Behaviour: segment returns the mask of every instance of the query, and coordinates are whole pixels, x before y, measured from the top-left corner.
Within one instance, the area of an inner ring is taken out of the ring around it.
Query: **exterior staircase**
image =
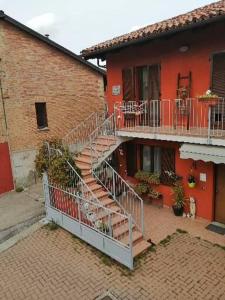
[[[112,229],[112,236],[119,241],[128,245],[130,241],[129,225],[127,221],[120,218],[116,213],[126,213],[126,210],[121,203],[113,193],[112,190],[108,189],[106,185],[102,183],[99,176],[95,174],[95,167],[99,172],[98,167],[103,161],[104,165],[102,169],[104,175],[104,170],[110,171],[116,179],[114,181],[114,185],[120,185],[125,192],[135,193],[112,168],[108,164],[104,159],[106,153],[113,153],[109,149],[114,149],[117,144],[117,137],[114,135],[104,135],[104,130],[100,130],[99,135],[95,133],[90,143],[85,146],[78,156],[75,157],[76,165],[80,168],[82,177],[89,190],[90,190],[103,206],[115,212],[111,220]],[[145,251],[150,247],[150,243],[145,240],[143,236],[143,228],[132,222],[132,253],[134,258]],[[104,221],[107,216],[102,214],[100,210],[97,214],[97,219]],[[129,200],[129,193],[127,193],[126,200],[134,201],[134,197]],[[140,197],[137,201],[141,201]],[[136,199],[139,196],[135,195]],[[141,202],[143,210],[143,203]],[[101,158],[103,158],[100,163]]]

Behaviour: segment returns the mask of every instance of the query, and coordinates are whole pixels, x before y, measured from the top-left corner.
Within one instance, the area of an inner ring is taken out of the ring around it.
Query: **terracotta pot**
[[[214,106],[218,104],[219,98],[217,97],[199,97],[198,100],[203,103],[207,104],[211,106]]]

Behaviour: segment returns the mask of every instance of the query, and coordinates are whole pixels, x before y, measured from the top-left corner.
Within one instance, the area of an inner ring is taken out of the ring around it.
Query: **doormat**
[[[221,224],[222,225],[218,224],[210,223],[212,224],[210,224],[205,228],[213,232],[223,235],[225,235],[225,226]]]

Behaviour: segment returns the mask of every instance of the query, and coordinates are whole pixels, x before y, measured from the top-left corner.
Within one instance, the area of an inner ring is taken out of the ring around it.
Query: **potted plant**
[[[148,200],[153,199],[160,199],[162,196],[162,194],[154,189],[152,186],[160,184],[160,178],[159,174],[155,173],[152,173],[144,171],[139,170],[135,175],[135,179],[136,178],[138,182],[134,188],[137,193],[144,199]]]
[[[174,203],[172,207],[174,212],[175,216],[182,216],[183,214],[186,200],[185,199],[184,189],[182,184],[181,181],[177,181],[174,185],[173,187]]]
[[[194,188],[196,185],[196,181],[194,176],[193,175],[189,175],[188,178],[188,184],[189,188]]]
[[[214,106],[218,104],[219,97],[215,94],[213,94],[211,90],[207,90],[205,94],[201,96],[198,97],[198,100],[203,103],[209,104],[210,106]]]

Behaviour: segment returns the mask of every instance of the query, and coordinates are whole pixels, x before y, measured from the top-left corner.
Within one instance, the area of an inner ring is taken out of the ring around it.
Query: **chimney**
[[[45,37],[48,38],[49,38],[50,35],[49,34],[45,34]]]

